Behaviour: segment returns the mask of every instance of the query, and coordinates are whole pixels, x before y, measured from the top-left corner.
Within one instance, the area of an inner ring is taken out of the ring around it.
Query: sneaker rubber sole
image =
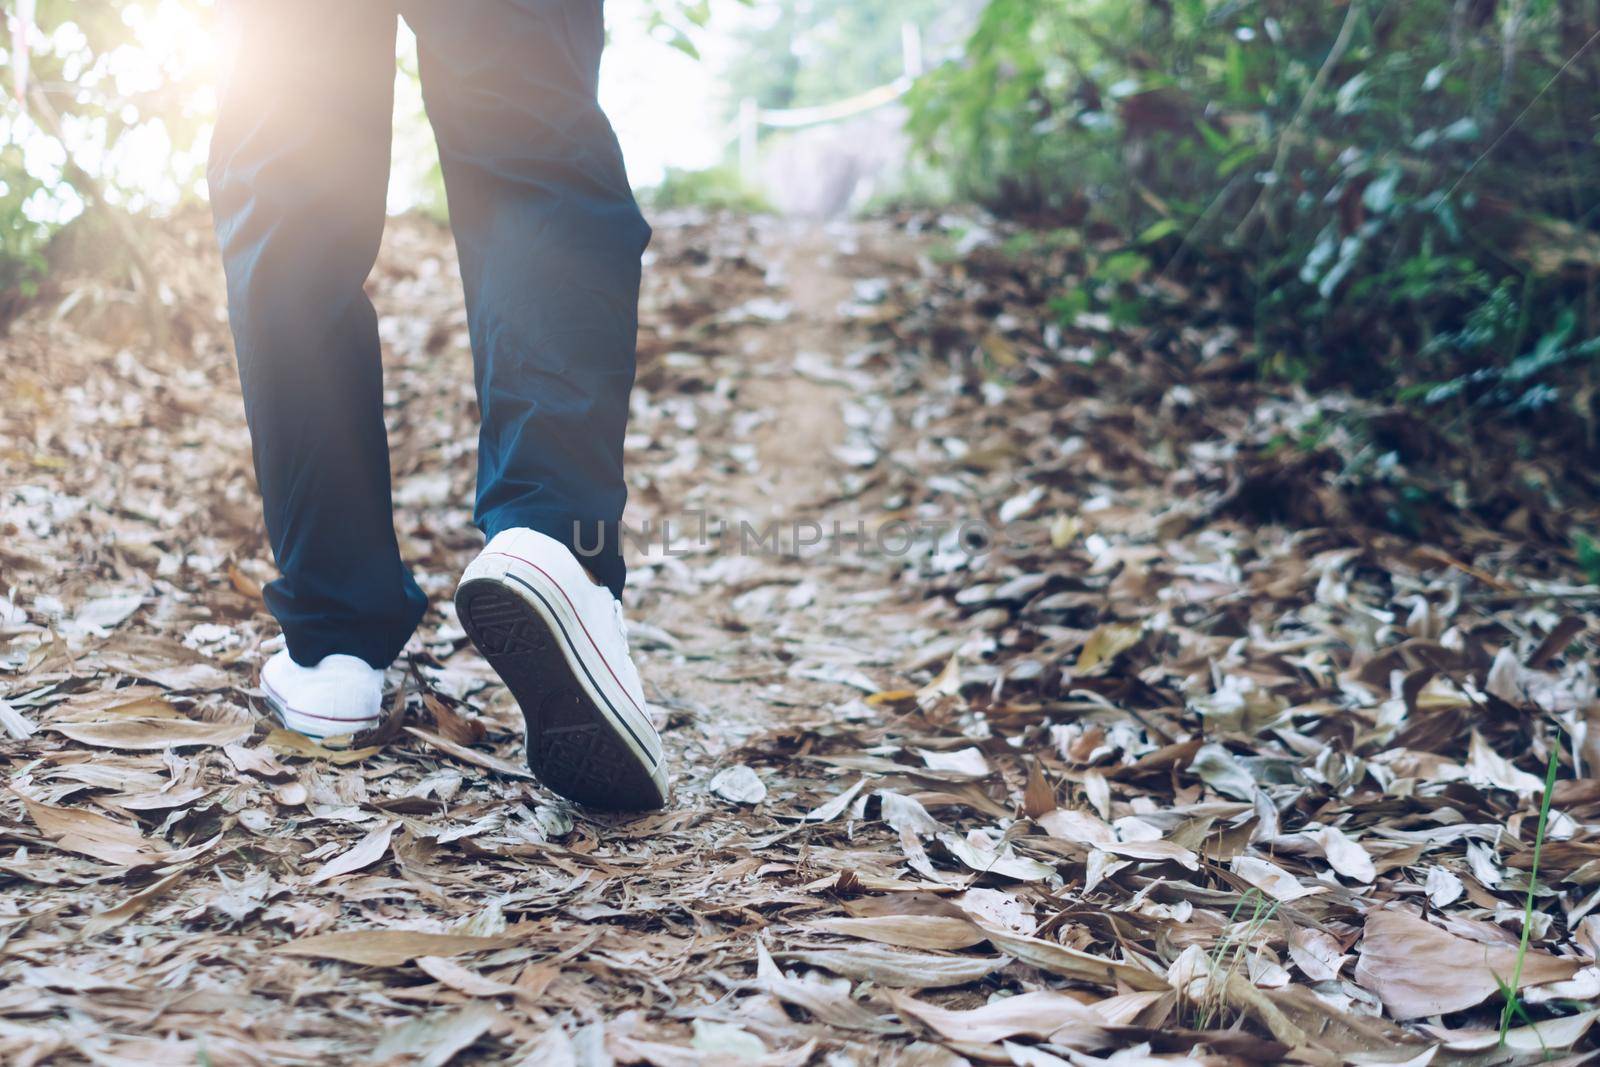
[[[540,782],[577,803],[602,810],[637,811],[660,809],[665,803],[664,772],[634,749],[646,747],[636,734],[631,746],[622,731],[633,731],[623,713],[602,704],[609,700],[596,684],[581,679],[590,670],[574,647],[572,636],[542,591],[511,573],[500,577],[467,578],[454,595],[458,618],[469,638],[506,685],[525,716],[528,765]],[[542,600],[547,606],[542,612],[534,603]]]
[[[319,742],[333,737],[352,737],[363,732],[374,729],[382,723],[382,716],[370,718],[348,718],[314,714],[297,710],[270,684],[262,680],[261,685],[271,716],[276,723],[284,728]]]

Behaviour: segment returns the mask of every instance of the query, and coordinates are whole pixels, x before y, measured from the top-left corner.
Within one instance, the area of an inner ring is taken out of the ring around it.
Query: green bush
[[[20,83],[24,98],[0,112],[0,295],[29,294],[46,268],[45,247],[60,227],[95,206],[141,213],[159,198],[169,207],[194,193],[202,173],[201,150],[210,118],[203,61],[190,51],[205,51],[210,0],[165,0],[161,3],[125,4],[101,0],[38,0],[30,30],[20,30],[20,15],[7,20],[10,33],[0,39],[0,82],[10,94]]]
[[[1588,376],[1600,328],[1600,44],[1600,0],[1354,0],[1342,5],[1266,0],[990,0],[960,60],[932,71],[913,89],[911,133],[923,152],[952,171],[964,193],[1003,214],[1081,226],[1103,251],[1137,253],[1155,273],[1217,288],[1253,331],[1258,361],[1270,371],[1436,404],[1531,412],[1559,401],[1562,386]]]
[[[743,180],[736,167],[725,165],[703,170],[668,168],[660,184],[642,191],[641,199],[645,206],[659,210],[689,207],[698,207],[747,213],[766,213],[772,210],[771,206]]]

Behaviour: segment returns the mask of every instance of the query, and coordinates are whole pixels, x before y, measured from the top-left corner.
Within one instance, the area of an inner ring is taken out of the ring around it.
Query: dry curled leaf
[[[420,956],[415,961],[416,967],[445,986],[470,996],[479,997],[513,996],[521,994],[521,989],[515,985],[490,979],[445,957],[437,956]]]
[[[1287,871],[1275,864],[1257,857],[1241,855],[1234,858],[1231,868],[1236,875],[1274,900],[1287,903],[1326,892],[1328,887],[1303,884]]]
[[[847,983],[845,988],[832,984],[785,975],[777,966],[763,943],[757,940],[757,980],[765,991],[785,1003],[802,1010],[824,1023],[847,1031],[886,1034],[898,1032],[901,1028],[876,1014],[850,997]]]
[[[1337,828],[1329,826],[1316,832],[1315,837],[1329,863],[1337,873],[1352,880],[1363,883],[1371,883],[1378,877],[1371,857],[1362,846]]]
[[[753,769],[743,764],[739,764],[720,771],[711,781],[708,787],[710,791],[723,799],[742,804],[758,804],[767,797],[767,788]]]
[[[394,821],[385,821],[376,826],[349,850],[323,864],[307,878],[307,885],[314,885],[342,875],[352,873],[377,863],[388,853],[392,837],[399,824]]]

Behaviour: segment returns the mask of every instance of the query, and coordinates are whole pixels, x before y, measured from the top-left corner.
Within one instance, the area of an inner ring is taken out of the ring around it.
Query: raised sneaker
[[[608,589],[595,583],[565,545],[532,529],[518,528],[499,532],[467,568],[454,597],[461,626],[517,700],[526,720],[528,765],[541,782],[562,795],[588,806],[613,810],[649,810],[664,806],[668,786],[660,741],[648,715],[639,676],[630,656],[621,605]]]
[[[384,673],[357,657],[341,654],[328,655],[313,667],[297,664],[285,649],[271,657],[262,667],[261,684],[273,713],[286,728],[316,739],[337,736],[349,736],[377,727],[382,717]]]

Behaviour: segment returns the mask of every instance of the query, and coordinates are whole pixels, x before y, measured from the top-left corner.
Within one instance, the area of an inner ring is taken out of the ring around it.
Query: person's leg
[[[530,527],[574,549],[589,570],[618,596],[625,580],[617,527],[627,495],[622,474],[622,445],[634,372],[640,256],[651,234],[632,197],[616,139],[595,97],[604,36],[600,0],[466,0],[446,5],[429,0],[404,0],[401,11],[417,33],[425,101],[438,140],[467,299],[481,417],[476,522],[490,540],[508,528]]]
[[[668,793],[663,755],[628,648],[617,597],[625,580],[617,533],[626,495],[622,474],[622,444],[633,378],[640,258],[650,233],[632,198],[615,137],[595,98],[603,33],[600,0],[402,0],[402,11],[418,35],[424,96],[437,137],[465,283],[482,421],[476,520],[490,542],[464,574],[454,600],[462,627],[508,688],[526,717],[528,762],[541,782],[579,803],[625,809],[659,808]]]
[[[384,222],[391,124],[396,16],[394,0],[223,0],[224,17],[233,20],[236,54],[213,139],[208,177],[218,237],[225,264],[230,315],[267,529],[282,577],[266,588],[267,605],[282,625],[291,658],[309,667],[331,654],[349,654],[381,669],[397,656],[426,608],[426,600],[400,559],[393,524],[376,315],[362,288],[376,256]]]

